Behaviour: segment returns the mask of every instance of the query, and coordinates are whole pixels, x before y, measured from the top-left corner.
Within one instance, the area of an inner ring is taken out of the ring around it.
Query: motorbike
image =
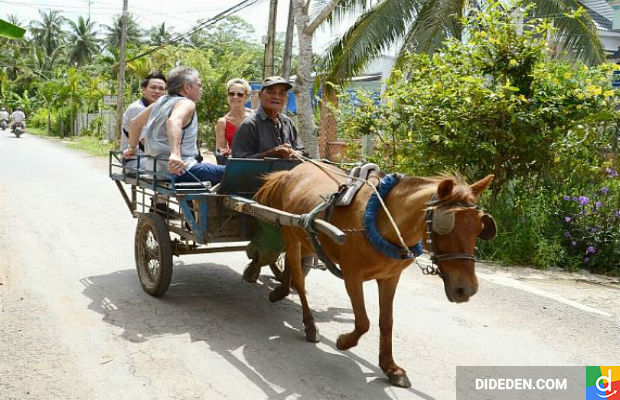
[[[0,121],[0,127],[2,130],[6,130],[7,125],[7,121],[3,119],[3,120]]]
[[[22,123],[15,123],[13,126],[13,132],[17,138],[19,138],[23,132],[24,128]]]

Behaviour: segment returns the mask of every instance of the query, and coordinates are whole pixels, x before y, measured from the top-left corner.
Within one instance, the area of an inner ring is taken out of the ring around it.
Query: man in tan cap
[[[292,120],[281,111],[288,100],[288,92],[293,86],[282,77],[276,76],[264,79],[259,95],[260,105],[255,113],[251,116],[246,118],[237,129],[232,147],[232,158],[263,158],[267,157],[280,158],[293,158],[296,152],[301,153],[304,148]]]

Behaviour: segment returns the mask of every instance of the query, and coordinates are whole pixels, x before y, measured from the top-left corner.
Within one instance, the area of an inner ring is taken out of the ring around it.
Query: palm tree
[[[368,62],[396,43],[402,40],[397,59],[397,64],[407,52],[427,52],[431,53],[439,47],[445,39],[451,37],[462,40],[463,34],[462,16],[482,9],[489,3],[484,0],[381,0],[362,14],[344,36],[335,42],[328,52],[327,59],[329,72],[327,79],[332,82],[341,82],[361,71]],[[530,0],[532,7],[530,18],[550,18],[557,30],[552,40],[559,43],[575,57],[589,64],[596,64],[602,62],[604,58],[602,46],[596,34],[596,28],[588,13],[579,10],[581,6],[578,0],[555,1],[551,0]],[[364,0],[353,0],[349,2],[362,7],[368,3]]]
[[[69,21],[71,31],[68,37],[69,57],[70,61],[81,65],[91,61],[93,55],[99,53],[99,40],[96,36],[95,26],[93,21],[89,18],[85,19],[83,16],[79,16],[77,22]]]
[[[43,11],[39,10],[41,21],[31,21],[30,26],[30,31],[36,44],[44,49],[48,56],[52,54],[56,48],[60,46],[63,41],[64,37],[63,25],[65,21],[65,18],[61,16],[59,10],[49,10],[47,13]]]
[[[119,15],[115,17],[111,26],[107,25],[102,25],[106,31],[104,41],[106,48],[119,48],[120,44],[122,28],[122,16]],[[142,36],[143,34],[137,22],[131,13],[127,13],[127,44],[141,45],[142,41]]]
[[[172,38],[173,34],[170,30],[167,29],[164,22],[160,25],[155,26],[149,30],[149,44],[154,46],[158,46],[168,41]]]

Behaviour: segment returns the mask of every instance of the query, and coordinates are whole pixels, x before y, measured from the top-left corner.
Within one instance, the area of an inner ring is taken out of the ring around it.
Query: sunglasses
[[[247,95],[243,92],[228,92],[228,96],[231,97],[237,97],[241,98],[246,96]]]

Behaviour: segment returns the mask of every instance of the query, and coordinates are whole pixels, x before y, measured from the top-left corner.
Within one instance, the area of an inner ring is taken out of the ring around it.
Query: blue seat
[[[217,189],[217,194],[233,194],[245,197],[252,197],[257,190],[263,183],[262,177],[267,174],[278,171],[289,170],[300,164],[301,160],[291,159],[278,159],[274,158],[262,159],[236,158],[228,158],[224,173],[221,181]]]

